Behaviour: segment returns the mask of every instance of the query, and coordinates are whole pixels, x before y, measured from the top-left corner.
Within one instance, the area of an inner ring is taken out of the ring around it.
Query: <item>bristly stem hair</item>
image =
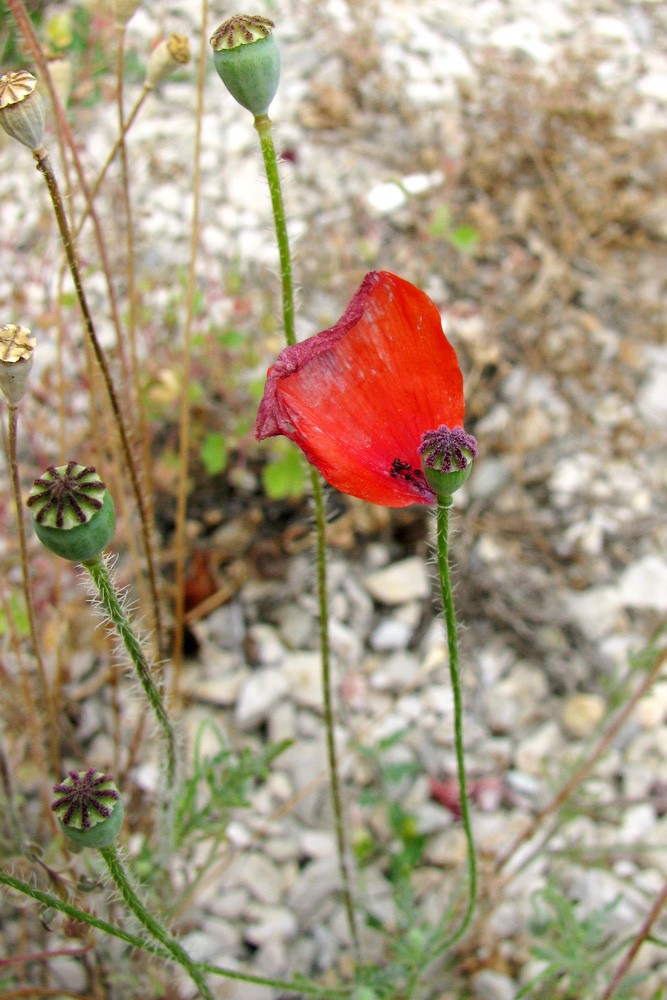
[[[76,921],[94,928],[135,948],[164,959],[173,959],[173,955],[163,942],[156,944],[145,936],[140,936],[108,922],[85,910],[80,909],[57,894],[44,892],[36,887],[32,882],[28,882],[0,868],[0,884],[32,899],[46,907],[62,913]],[[291,983],[282,980],[254,975],[209,963],[192,961],[192,967],[203,972],[236,981],[246,982],[280,990],[287,993],[295,993],[314,996],[320,1000],[335,1000],[344,996],[349,996],[350,989],[334,989],[320,986],[300,976],[298,982]]]
[[[134,890],[114,845],[100,848],[100,852],[106,864],[112,879],[119,891],[128,909],[146,929],[167,951],[172,959],[184,969],[198,988],[198,995],[206,1000],[214,1000],[214,996],[208,987],[202,970],[179,943],[144,906]]]
[[[458,928],[436,946],[435,958],[460,940],[470,925],[475,909],[477,897],[477,865],[468,798],[463,735],[463,710],[459,668],[457,623],[452,591],[449,562],[449,515],[452,497],[438,498],[436,513],[437,549],[437,562],[443,612],[447,636],[449,667],[454,706],[454,736],[458,778],[460,811],[467,845],[468,867],[468,899],[466,908]]]
[[[177,774],[177,743],[175,733],[141,644],[123,608],[110,574],[106,558],[98,557],[81,563],[90,575],[102,605],[114,628],[120,637],[131,660],[147,699],[152,709],[163,736],[165,745],[167,800],[173,796]]]
[[[197,79],[197,105],[193,149],[192,214],[187,282],[187,300],[182,352],[180,365],[182,376],[178,434],[179,466],[174,537],[175,566],[174,635],[172,653],[172,696],[177,700],[179,695],[183,650],[185,603],[185,533],[187,509],[189,461],[191,436],[190,419],[190,378],[192,355],[192,339],[197,287],[197,257],[200,234],[201,188],[201,156],[207,45],[208,0],[202,0],[199,63]]]

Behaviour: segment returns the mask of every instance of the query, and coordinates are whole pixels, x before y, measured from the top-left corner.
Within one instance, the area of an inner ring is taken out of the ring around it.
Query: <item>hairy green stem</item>
[[[152,936],[156,940],[168,951],[172,959],[186,971],[199,990],[199,995],[207,1000],[215,1000],[207,985],[202,972],[194,961],[180,944],[167,931],[144,906],[132,886],[114,845],[112,845],[99,849],[111,876],[127,907]]]
[[[464,935],[470,924],[475,909],[477,894],[477,867],[476,854],[472,831],[468,799],[463,737],[462,702],[458,657],[457,624],[453,598],[449,566],[449,512],[452,501],[451,496],[437,500],[437,561],[442,603],[447,635],[450,674],[454,705],[454,733],[458,775],[460,811],[467,845],[469,880],[467,905],[459,927],[437,947],[436,956],[452,946]]]
[[[176,736],[142,647],[124,610],[108,570],[106,561],[100,557],[81,563],[91,577],[104,608],[120,637],[135,668],[137,675],[163,734],[166,750],[166,785],[169,792],[173,791],[176,779],[177,761]]]
[[[329,640],[326,529],[326,512],[321,478],[313,467],[311,473],[311,485],[315,512],[317,577],[322,689],[331,798],[339,868],[347,923],[355,951],[359,955],[359,940],[355,918],[348,859],[348,848],[345,828],[335,739]],[[280,262],[284,334],[287,345],[292,347],[296,343],[294,293],[291,257],[277,156],[272,131],[272,124],[268,114],[255,117],[255,125],[259,138],[269,188]]]
[[[255,127],[258,134],[269,188],[280,262],[284,335],[288,345],[292,345],[296,342],[294,294],[290,249],[277,155],[272,132],[272,122],[268,115],[262,115],[255,118]]]
[[[315,469],[311,467],[311,484],[315,513],[316,538],[317,583],[319,611],[322,684],[327,753],[330,781],[330,787],[339,867],[347,922],[355,949],[359,952],[359,943],[351,887],[351,879],[348,860],[348,851],[341,792],[335,739],[330,656],[326,548],[326,512],[321,478]]]
[[[146,938],[133,934],[73,905],[56,895],[44,892],[32,884],[0,869],[0,884],[19,892],[46,907],[54,909],[73,919],[118,939],[133,947],[144,951],[163,959],[171,959],[171,953],[159,945],[154,944]],[[323,998],[338,998],[344,995],[344,991],[324,988],[300,979],[297,984],[248,974],[209,963],[192,962],[193,966],[203,972],[233,980],[242,981],[287,991],[301,993]]]

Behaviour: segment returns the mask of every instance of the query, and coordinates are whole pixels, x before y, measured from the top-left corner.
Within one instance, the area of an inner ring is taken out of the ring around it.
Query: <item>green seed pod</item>
[[[437,430],[424,432],[418,450],[422,458],[422,466],[425,478],[439,499],[444,500],[448,499],[461,487],[468,477],[472,468],[472,461],[478,454],[476,439],[464,431],[461,427],[451,428],[441,425]]]
[[[280,76],[280,52],[272,31],[274,23],[266,17],[249,15],[235,15],[222,23],[211,38],[215,68],[229,92],[239,104],[248,110],[256,117],[266,115],[277,90]]]
[[[438,497],[448,497],[453,495],[464,483],[467,479],[472,469],[472,462],[469,455],[468,464],[464,469],[444,472],[435,468],[425,468],[424,471],[425,478]]]
[[[35,152],[42,147],[45,119],[44,105],[41,96],[35,89],[37,81],[33,75],[24,70],[7,73],[0,78],[0,124],[5,132]]]
[[[103,848],[112,844],[119,834],[124,818],[124,806],[117,788],[110,776],[94,768],[84,771],[69,771],[67,777],[53,788],[58,797],[51,806],[65,835],[72,841],[80,846],[95,848]]]
[[[74,562],[86,562],[97,558],[111,541],[115,526],[115,510],[112,498],[93,467],[86,467],[71,461],[66,465],[58,467],[50,466],[41,477],[35,480],[27,501],[28,506],[33,510],[33,524],[40,541],[55,554]]]

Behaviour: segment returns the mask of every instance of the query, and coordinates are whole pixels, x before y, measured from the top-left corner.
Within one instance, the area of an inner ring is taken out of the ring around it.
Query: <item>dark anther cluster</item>
[[[423,473],[421,469],[412,467],[410,463],[403,461],[396,457],[391,464],[390,474],[392,478],[400,477],[406,481],[420,486],[420,481],[423,482]]]

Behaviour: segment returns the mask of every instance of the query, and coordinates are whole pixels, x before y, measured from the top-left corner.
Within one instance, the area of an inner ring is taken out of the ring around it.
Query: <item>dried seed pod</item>
[[[27,390],[28,381],[33,362],[33,353],[35,345],[35,339],[27,328],[12,324],[7,324],[0,329],[0,388],[11,408],[17,406]]]
[[[37,82],[34,76],[25,70],[8,72],[0,78],[0,124],[5,132],[35,152],[42,147],[45,118],[44,105],[41,96],[35,88]]]
[[[153,89],[174,71],[191,60],[191,47],[188,39],[185,35],[172,34],[169,38],[161,41],[153,50],[150,55],[147,67],[145,85],[149,89]]]

